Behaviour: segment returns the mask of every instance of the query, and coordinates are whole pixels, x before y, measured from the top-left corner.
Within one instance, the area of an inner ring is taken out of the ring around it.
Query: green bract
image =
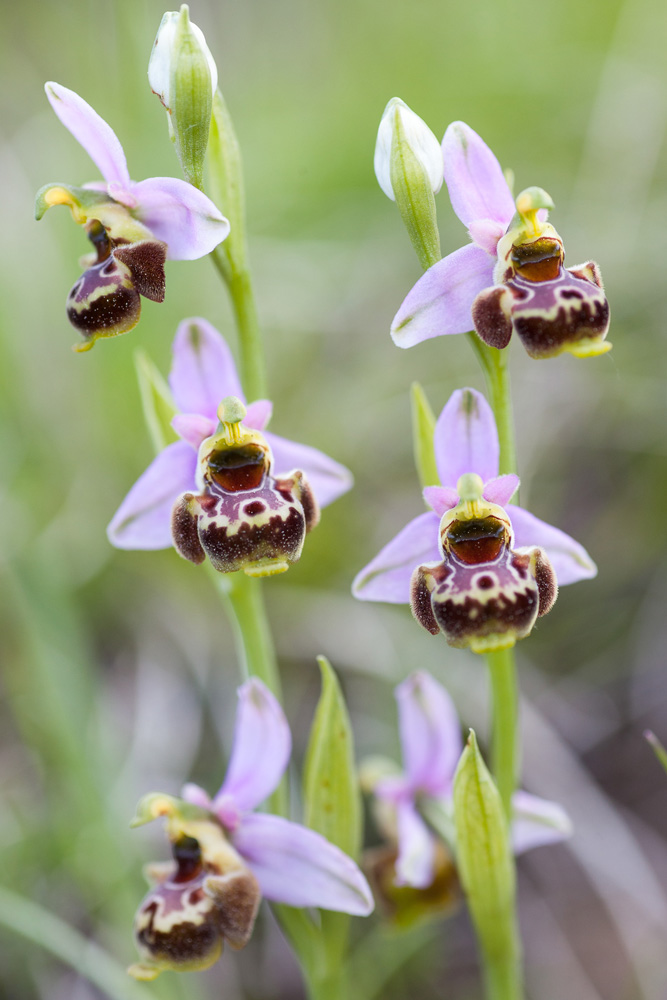
[[[485,960],[485,966],[491,990],[500,983],[515,981],[519,959],[518,935],[515,922],[515,875],[510,846],[508,825],[499,793],[479,751],[475,734],[472,729],[458,765],[454,781],[454,809],[458,871]]]

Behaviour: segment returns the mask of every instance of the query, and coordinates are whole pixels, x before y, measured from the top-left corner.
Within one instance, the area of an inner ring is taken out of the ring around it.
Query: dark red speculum
[[[559,276],[563,258],[562,246],[557,241],[549,239],[538,239],[531,243],[522,244],[513,246],[511,254],[511,261],[516,273],[529,281],[538,282],[554,280]]]
[[[226,448],[212,453],[207,459],[208,473],[211,479],[226,492],[236,492],[259,488],[267,470],[268,460],[265,450],[254,444],[250,444],[231,449]]]
[[[172,844],[172,853],[177,865],[177,870],[170,880],[175,883],[189,882],[198,876],[203,871],[203,864],[199,842],[191,837],[183,836]]]
[[[492,517],[461,521],[455,520],[446,531],[446,542],[451,552],[463,562],[469,565],[476,565],[494,561],[501,553],[506,542],[506,527],[499,519]]]

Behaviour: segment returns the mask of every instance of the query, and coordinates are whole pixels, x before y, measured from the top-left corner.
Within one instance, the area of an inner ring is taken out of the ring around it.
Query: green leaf
[[[422,488],[429,486],[438,485],[440,481],[437,469],[434,447],[434,435],[436,420],[428,400],[422,387],[418,382],[414,382],[411,387],[411,404],[414,459]]]
[[[322,679],[322,690],[311,730],[304,771],[304,819],[307,826],[321,834],[355,860],[359,857],[361,846],[361,806],[360,791],[355,767],[353,735],[345,701],[337,677],[328,661],[323,657],[317,657]],[[350,917],[345,914],[322,911],[321,926],[325,952],[322,976],[325,981],[341,974],[346,949]]]
[[[171,426],[171,420],[177,412],[169,386],[146,352],[142,350],[136,350],[134,355],[135,365],[145,423],[156,455],[174,441],[178,440],[178,436]]]
[[[361,842],[361,811],[360,794],[355,766],[353,737],[348,713],[338,679],[325,657],[317,657],[322,679],[322,690],[311,730],[304,772],[304,819],[307,826],[317,831],[355,860],[359,857]]]
[[[515,873],[509,838],[509,829],[499,793],[479,751],[475,734],[472,730],[459,762],[454,781],[454,813],[459,874],[484,958],[486,975],[489,981],[518,983],[519,978],[519,952],[515,910]]]

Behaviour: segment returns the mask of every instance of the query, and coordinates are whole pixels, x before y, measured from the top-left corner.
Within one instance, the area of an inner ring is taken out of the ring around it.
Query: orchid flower
[[[110,126],[76,93],[51,81],[45,85],[46,94],[57,116],[87,152],[105,179],[75,188],[64,184],[47,184],[37,195],[36,216],[40,219],[48,208],[60,204],[69,206],[75,222],[84,225],[95,250],[93,258],[86,261],[87,269],[70,291],[67,304],[68,318],[86,339],[75,349],[82,351],[90,349],[98,338],[114,336],[131,330],[140,318],[140,294],[155,301],[164,300],[164,259],[191,260],[209,254],[229,233],[229,224],[210,199],[199,190],[182,180],[168,177],[157,177],[138,182],[131,181],[122,147]]]
[[[547,210],[554,207],[550,197],[541,188],[527,188],[515,201],[496,157],[479,136],[462,121],[450,124],[443,140],[444,176],[455,213],[466,227],[473,242],[453,252],[428,269],[406,297],[392,323],[391,332],[396,345],[406,348],[436,336],[469,332],[473,327],[483,341],[499,350],[507,346],[514,329],[532,358],[547,358],[566,352],[582,357],[604,354],[612,345],[604,342],[609,326],[609,310],[597,264],[590,262],[566,270],[562,238],[546,220]]]
[[[515,474],[498,476],[499,444],[493,413],[483,396],[472,388],[454,391],[435,425],[434,451],[441,484],[424,488],[424,499],[431,509],[412,520],[354,579],[353,594],[360,599],[410,604],[417,621],[434,634],[443,631],[449,643],[482,652],[507,647],[529,633],[538,615],[546,613],[555,600],[557,587],[597,575],[596,567],[582,546],[562,531],[545,523],[518,505],[508,503],[520,483]]]
[[[210,967],[220,955],[225,938],[233,948],[243,948],[251,934],[261,897],[297,907],[314,907],[365,916],[373,910],[372,895],[363,874],[349,857],[315,831],[281,817],[253,811],[275,790],[288,764],[291,751],[291,732],[280,705],[263,683],[253,677],[240,688],[231,759],[222,786],[212,800],[202,788],[190,783],[182,789],[182,800],[155,792],[141,799],[133,825],[140,825],[164,815],[175,861],[148,867],[147,873],[155,883],[139,907],[135,921],[135,934],[142,961],[129,970],[138,979],[154,979],[164,968],[185,971]]]
[[[187,319],[179,325],[173,345],[173,361],[169,382],[177,413],[171,424],[181,439],[165,447],[131,489],[111,521],[107,532],[112,545],[125,549],[160,549],[175,545],[181,556],[200,563],[208,553],[215,567],[226,573],[241,568],[251,575],[265,575],[285,570],[299,555],[305,531],[316,522],[318,511],[351,488],[352,478],[348,470],[319,451],[264,431],[273,410],[269,400],[258,400],[245,406],[241,386],[230,350],[221,335],[204,319]]]
[[[371,788],[379,806],[378,817],[388,839],[396,841],[395,885],[426,889],[432,885],[440,870],[438,852],[442,850],[441,840],[422,816],[434,811],[451,821],[454,774],[463,749],[460,724],[455,707],[447,691],[425,671],[416,671],[395,689],[399,716],[399,729],[404,771],[391,773],[388,761],[384,766],[384,776],[364,781],[367,788]],[[513,797],[512,843],[515,855],[535,847],[561,841],[571,834],[571,823],[561,806],[522,791],[516,791]],[[367,774],[380,772],[379,761],[368,764]],[[455,852],[455,846],[449,837],[449,848]]]

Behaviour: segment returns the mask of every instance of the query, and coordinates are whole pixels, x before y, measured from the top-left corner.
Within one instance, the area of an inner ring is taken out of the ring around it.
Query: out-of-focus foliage
[[[465,338],[438,339],[401,352],[388,337],[391,318],[420,271],[396,210],[376,185],[372,162],[377,124],[388,99],[398,94],[441,136],[449,120],[466,119],[515,173],[517,190],[536,183],[550,191],[570,266],[593,256],[601,266],[612,310],[612,354],[598,360],[533,362],[511,345],[523,504],[583,542],[599,564],[599,579],[563,590],[555,610],[521,649],[526,786],[565,804],[578,829],[570,848],[542,848],[521,861],[519,884],[529,987],[542,1000],[574,995],[580,1000],[660,1000],[665,994],[664,929],[667,924],[667,789],[641,732],[666,736],[667,437],[666,238],[667,7],[659,0],[548,0],[543,3],[355,0],[203,0],[190,7],[214,54],[245,158],[251,256],[266,341],[276,432],[317,446],[354,469],[357,488],[325,512],[298,565],[265,587],[283,664],[287,711],[301,755],[320,686],[314,655],[327,654],[341,674],[359,753],[396,752],[392,685],[417,666],[434,670],[451,689],[465,723],[487,736],[482,663],[420,632],[405,609],[355,605],[348,591],[353,575],[422,505],[412,457],[409,386],[418,380],[437,413],[455,387],[483,384]],[[221,774],[221,745],[228,748],[238,674],[230,631],[206,575],[169,552],[117,553],[107,543],[104,526],[152,454],[134,374],[133,352],[141,347],[165,372],[176,325],[185,315],[205,315],[233,342],[231,314],[210,261],[169,262],[165,304],[145,303],[139,328],[78,358],[63,304],[88,246],[63,209],[33,222],[33,194],[46,180],[93,181],[96,169],[52,114],[41,87],[50,78],[78,91],[122,136],[133,176],[179,175],[162,110],[148,87],[145,67],[163,8],[156,0],[38,2],[6,6],[0,40],[1,167],[4,221],[0,272],[1,638],[3,653],[0,762],[2,883],[47,907],[108,948],[123,964],[132,961],[131,914],[141,895],[140,864],[163,849],[151,831],[127,831],[135,800],[153,786],[176,792],[187,777],[213,788]],[[449,982],[452,1000],[478,996],[472,939],[463,916],[384,950],[380,931],[370,930],[356,959],[359,985],[373,965],[387,976],[382,996],[434,996],[434,983]],[[155,984],[156,997],[296,997],[300,989],[296,967],[267,914],[248,951],[228,956],[210,973]],[[36,947],[2,932],[0,975],[11,1000],[93,998],[94,989]],[[443,253],[461,246],[463,233],[442,189],[437,199]]]

